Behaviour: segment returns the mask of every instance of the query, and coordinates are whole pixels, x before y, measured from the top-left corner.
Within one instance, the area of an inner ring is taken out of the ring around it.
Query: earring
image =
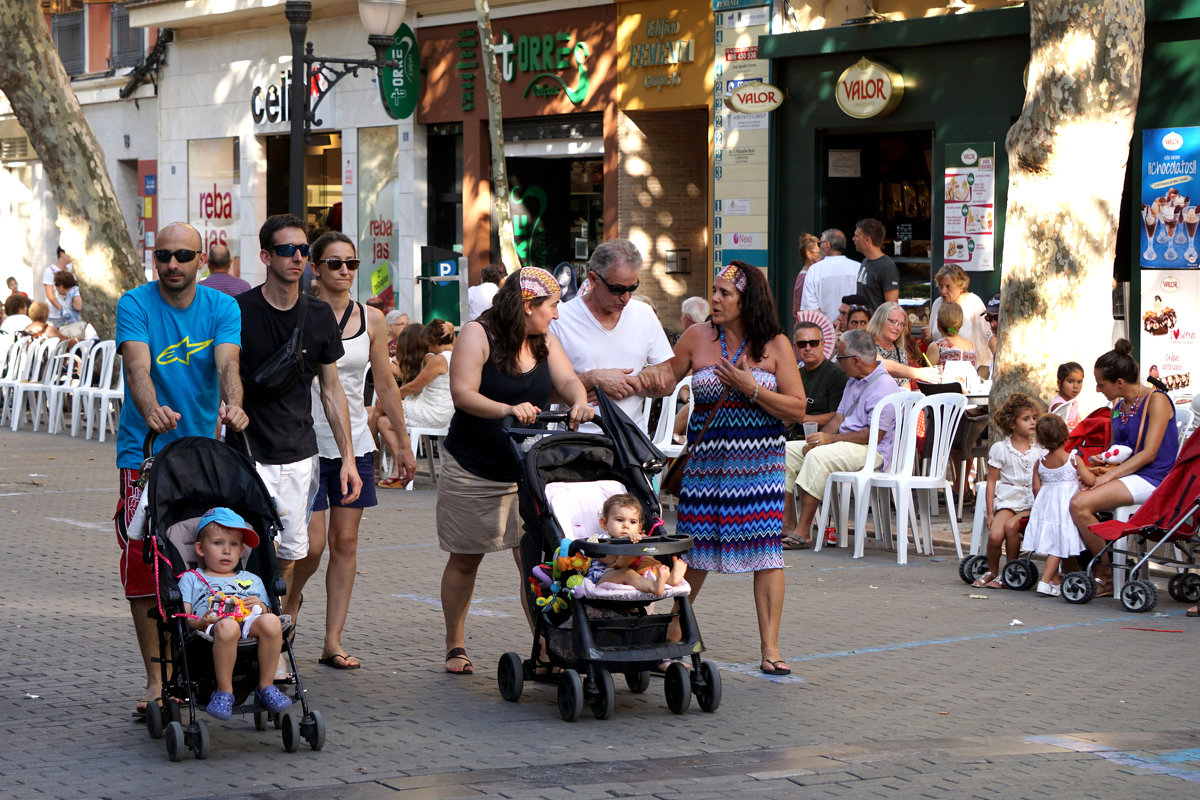
[[[527,316],[531,315],[532,312],[530,310],[526,310],[525,312]]]

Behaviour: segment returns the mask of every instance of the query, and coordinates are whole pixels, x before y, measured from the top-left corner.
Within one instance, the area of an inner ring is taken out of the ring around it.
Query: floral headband
[[[518,274],[522,300],[529,300],[562,291],[552,274],[545,270],[534,267],[522,267]]]
[[[747,278],[744,272],[736,265],[731,263],[716,274],[716,278],[722,278],[732,283],[739,292],[744,292],[747,284]]]

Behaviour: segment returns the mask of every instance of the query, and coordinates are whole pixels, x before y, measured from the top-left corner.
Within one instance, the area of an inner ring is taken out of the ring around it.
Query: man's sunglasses
[[[984,314],[986,322],[993,322],[998,320],[998,315]]]
[[[848,314],[858,312],[865,312],[869,315],[872,313],[870,308],[866,306],[858,305],[851,305],[848,309]]]
[[[326,264],[332,271],[339,271],[343,265],[350,271],[356,271],[361,263],[361,259],[345,259],[332,258],[319,260],[312,262],[315,264]]]
[[[640,280],[631,285],[617,285],[609,283],[608,281],[597,273],[595,273],[598,280],[605,285],[609,292],[617,296],[636,292],[640,285]]]
[[[815,348],[823,344],[821,339],[813,339],[811,340],[796,340],[795,343],[796,347],[803,349],[807,347]]]
[[[278,244],[267,248],[275,253],[278,257],[290,258],[298,251],[302,257],[308,257],[310,250],[310,244]]]
[[[198,251],[187,249],[170,250],[166,249],[155,249],[154,256],[157,262],[163,264],[168,264],[173,256],[179,264],[189,263],[194,260],[198,255]]]

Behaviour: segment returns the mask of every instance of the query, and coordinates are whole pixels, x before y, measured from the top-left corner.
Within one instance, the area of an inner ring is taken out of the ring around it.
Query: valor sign
[[[728,103],[735,111],[748,114],[766,113],[776,108],[782,103],[783,95],[781,90],[767,83],[755,82],[749,82],[741,85],[728,95]]]
[[[838,106],[847,115],[857,119],[863,119],[889,114],[899,103],[904,93],[904,81],[901,75],[885,65],[863,58],[841,74],[835,87],[835,95]]]

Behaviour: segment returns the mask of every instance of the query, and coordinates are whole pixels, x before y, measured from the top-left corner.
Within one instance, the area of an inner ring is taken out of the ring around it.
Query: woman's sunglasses
[[[350,271],[356,271],[361,263],[361,259],[345,259],[332,258],[319,260],[312,262],[315,264],[324,264],[334,271],[339,271],[343,265]]]

